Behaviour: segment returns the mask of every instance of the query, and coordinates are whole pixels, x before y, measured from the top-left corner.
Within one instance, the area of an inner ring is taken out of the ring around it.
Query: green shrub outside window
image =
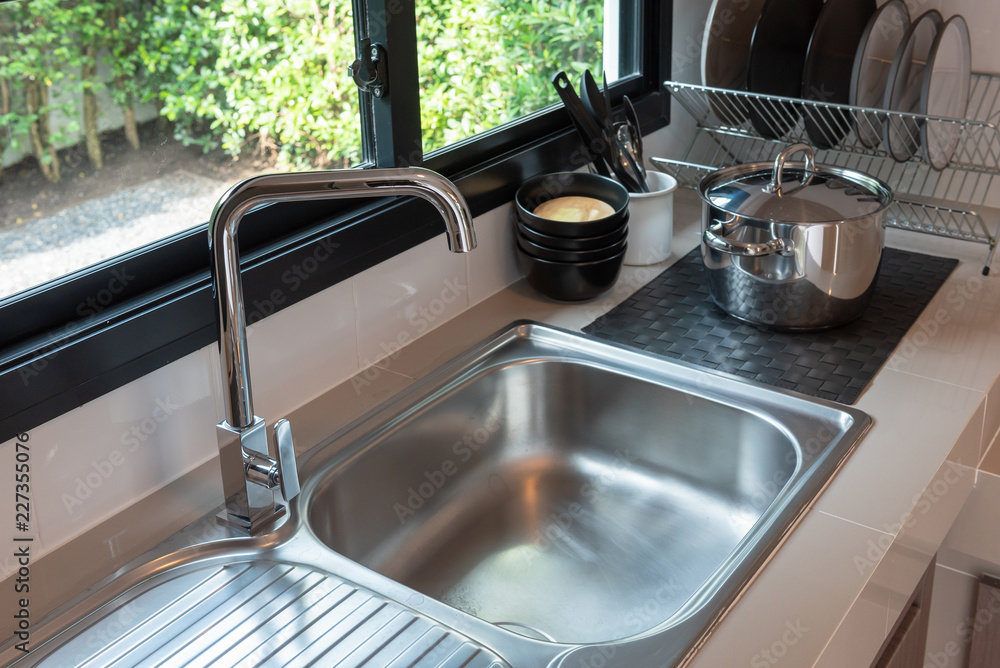
[[[57,148],[69,134],[82,130],[92,164],[99,169],[102,160],[95,93],[105,88],[124,114],[126,138],[139,149],[134,107],[141,102],[153,103],[178,141],[239,156],[246,153],[280,168],[307,169],[351,166],[363,160],[358,91],[346,70],[355,53],[354,29],[349,0],[23,0],[0,3],[0,148],[30,149],[48,180],[61,178]],[[530,113],[557,101],[549,80],[554,71],[565,69],[576,74],[589,67],[598,70],[601,57],[602,1],[561,2],[554,0],[422,0],[416,5],[424,150],[434,150]],[[51,118],[56,111],[69,120],[57,129]]]

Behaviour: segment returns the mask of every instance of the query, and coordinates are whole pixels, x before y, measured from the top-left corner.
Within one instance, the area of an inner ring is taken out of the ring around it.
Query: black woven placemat
[[[847,404],[854,403],[959,261],[886,247],[874,297],[862,317],[845,326],[815,333],[778,332],[740,322],[717,307],[710,298],[699,248],[691,252],[614,309],[583,329],[594,336],[657,354],[745,377],[763,383]]]

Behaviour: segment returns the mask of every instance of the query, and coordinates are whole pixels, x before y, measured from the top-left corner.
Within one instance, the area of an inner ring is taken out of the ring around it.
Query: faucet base
[[[224,421],[217,426],[221,470],[226,501],[225,508],[219,515],[219,521],[223,524],[253,535],[285,512],[285,501],[276,493],[278,483],[272,480],[271,470],[277,471],[276,463],[267,455],[269,450],[266,425],[262,418],[255,416],[252,424],[244,428],[233,427]],[[290,469],[294,473],[294,463]]]
[[[255,518],[249,519],[231,514],[229,510],[222,510],[216,516],[217,523],[237,530],[245,534],[254,535],[273,525],[274,522],[282,517],[286,514],[286,507],[283,505],[275,505],[271,512],[266,512],[262,513]]]

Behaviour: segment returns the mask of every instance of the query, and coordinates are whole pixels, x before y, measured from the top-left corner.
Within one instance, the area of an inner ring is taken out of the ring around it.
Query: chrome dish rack
[[[703,175],[722,167],[751,162],[770,162],[785,145],[798,142],[813,144],[806,130],[806,118],[830,136],[846,133],[836,147],[816,150],[817,162],[861,171],[881,179],[893,189],[895,198],[887,216],[887,226],[988,245],[983,273],[987,275],[1000,235],[1000,207],[986,205],[993,179],[1000,173],[1000,131],[995,124],[1000,118],[1000,75],[978,74],[973,74],[967,119],[954,119],[728,90],[669,81],[663,84],[699,125],[682,160],[655,158],[656,167],[674,176],[682,187],[696,188]],[[939,133],[957,144],[950,162],[943,170],[935,170],[927,161],[921,147],[921,132],[926,125],[926,131]],[[916,147],[915,153],[903,163],[893,158],[884,134],[892,134],[896,140]],[[790,126],[779,138],[763,137],[748,118],[754,116],[772,128]],[[861,135],[882,137],[877,146],[867,146],[854,127],[861,127]]]

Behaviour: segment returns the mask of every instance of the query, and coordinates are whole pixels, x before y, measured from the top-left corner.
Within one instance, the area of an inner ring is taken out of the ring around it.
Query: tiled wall
[[[357,373],[367,366],[520,278],[513,254],[508,205],[479,216],[475,222],[480,246],[468,255],[449,254],[443,234],[249,327],[249,341],[255,412],[272,422]],[[33,556],[37,558],[217,455],[215,425],[223,416],[217,349],[213,344],[30,431],[26,446],[30,456],[32,511],[28,534],[9,528],[11,534],[36,536]],[[14,519],[14,474],[18,448],[15,439],[0,446],[0,489],[12,491],[0,500],[3,517]],[[7,576],[11,564],[0,560],[0,578]]]

